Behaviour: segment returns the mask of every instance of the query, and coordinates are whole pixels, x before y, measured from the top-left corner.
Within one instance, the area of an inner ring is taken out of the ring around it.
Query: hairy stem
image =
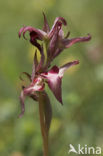
[[[41,130],[43,142],[43,146],[44,156],[48,156],[48,133],[47,128],[45,122],[44,109],[43,97],[42,93],[39,93],[39,108],[40,122]]]

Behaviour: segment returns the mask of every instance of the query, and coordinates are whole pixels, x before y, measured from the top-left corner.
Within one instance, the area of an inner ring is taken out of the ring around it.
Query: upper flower
[[[50,64],[50,62],[66,48],[68,48],[74,44],[78,42],[83,42],[88,41],[92,38],[91,37],[88,33],[88,36],[84,37],[68,38],[70,34],[70,32],[69,31],[65,37],[64,38],[64,33],[62,29],[62,25],[66,26],[67,24],[66,20],[62,17],[58,17],[56,18],[52,27],[50,31],[50,28],[47,21],[45,14],[43,12],[44,19],[44,23],[43,30],[38,29],[30,26],[26,26],[22,27],[19,31],[19,37],[21,37],[22,32],[23,34],[23,36],[26,40],[25,34],[28,30],[30,37],[30,42],[40,50],[41,50],[41,46],[38,42],[38,40],[44,41],[46,44],[47,56],[50,58],[47,58],[49,63],[47,64]]]

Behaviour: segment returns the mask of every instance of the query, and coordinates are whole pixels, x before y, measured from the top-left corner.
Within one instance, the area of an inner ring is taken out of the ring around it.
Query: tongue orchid
[[[71,62],[69,62],[64,65],[60,67],[56,66],[58,65],[52,66],[51,62],[65,49],[70,47],[74,44],[80,42],[85,42],[90,40],[91,38],[92,37],[88,34],[87,36],[83,37],[69,38],[70,34],[70,32],[69,31],[65,37],[64,34],[63,29],[63,25],[66,26],[67,24],[66,20],[62,17],[57,17],[55,20],[53,25],[51,29],[50,28],[48,22],[44,13],[43,12],[44,20],[44,25],[42,30],[30,26],[26,26],[22,27],[19,31],[19,38],[20,38],[22,34],[24,38],[27,39],[25,35],[27,31],[28,33],[29,31],[30,41],[30,42],[36,49],[34,56],[34,58],[32,70],[32,74],[26,73],[28,72],[23,72],[27,77],[30,81],[30,84],[26,86],[23,85],[20,97],[21,108],[21,112],[19,116],[20,117],[22,117],[25,111],[25,106],[24,101],[27,96],[39,103],[39,109],[40,121],[42,136],[43,138],[44,156],[48,156],[48,138],[49,130],[52,118],[52,108],[49,97],[45,90],[45,85],[47,84],[49,88],[52,92],[56,99],[62,104],[63,104],[62,97],[62,79],[65,71],[71,67],[80,63],[77,59]],[[38,54],[37,56],[38,50],[40,53],[40,59],[38,62]],[[21,76],[21,80],[23,80],[22,78]]]

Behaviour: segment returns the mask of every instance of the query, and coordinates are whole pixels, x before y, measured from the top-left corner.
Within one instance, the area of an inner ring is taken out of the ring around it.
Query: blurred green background
[[[68,156],[69,144],[73,144],[76,148],[78,144],[92,146],[99,146],[103,148],[103,0],[32,0],[28,1],[8,0],[5,1],[1,0],[0,3],[0,156],[42,156],[42,140],[40,130],[38,110],[38,104],[30,99],[28,97],[25,103],[26,110],[24,116],[20,119],[16,118],[20,112],[20,108],[19,97],[22,83],[19,79],[19,74],[23,71],[31,73],[33,57],[33,46],[28,43],[30,42],[18,38],[18,30],[24,25],[30,25],[41,29],[43,25],[43,20],[42,11],[44,11],[47,16],[50,25],[51,27],[55,19],[58,15],[63,17],[68,21],[68,26],[64,29],[65,33],[69,30],[71,33],[71,37],[86,36],[89,32],[92,36],[92,40],[89,42],[76,44],[70,48],[65,50],[53,63],[54,64],[61,65],[65,63],[76,59],[80,60],[80,65],[73,67],[66,72],[64,77],[62,86],[63,92],[63,98],[64,106],[62,107],[56,100],[49,89],[47,90],[51,99],[53,110],[53,118],[50,133],[50,156]]]

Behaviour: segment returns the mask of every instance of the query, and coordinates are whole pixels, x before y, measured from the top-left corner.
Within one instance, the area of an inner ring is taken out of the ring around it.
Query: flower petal
[[[30,33],[34,33],[35,38],[42,40],[45,36],[46,34],[47,33],[39,29],[34,28],[30,26],[26,26],[26,27],[21,28],[19,32],[19,37],[21,37],[21,33],[23,32],[23,36],[26,40],[25,35],[25,34],[28,30]]]
[[[18,36],[19,34],[19,39],[21,36],[21,35],[25,28],[25,26],[23,27],[19,30]]]
[[[59,30],[60,29],[56,28],[53,36],[50,41],[50,42],[47,53],[49,58],[51,58],[52,60],[52,58],[55,54],[56,48],[58,47],[59,35],[58,37],[59,33],[58,35],[59,31]]]
[[[33,100],[37,101],[38,100],[36,94],[32,94],[33,91],[35,91],[34,87],[30,86],[25,88],[26,87],[22,86],[23,91],[22,89],[20,97],[21,108],[21,112],[19,116],[21,118],[24,114],[25,110],[25,106],[24,101],[26,96],[28,96],[32,98]]]
[[[59,68],[56,66],[55,66],[48,72],[41,75],[48,80],[47,81],[49,87],[58,101],[62,104],[63,104],[62,99],[62,93],[61,86],[62,82],[60,77],[59,76]]]
[[[61,89],[62,82],[62,78],[65,71],[66,70],[70,67],[79,63],[79,61],[75,60],[77,61],[70,62],[59,68],[57,66],[53,66],[52,69],[50,69],[47,73],[43,73],[40,75],[47,79],[47,82],[49,87],[58,101],[62,104],[63,104],[62,101],[62,87]]]
[[[37,55],[37,51],[36,49],[34,56],[34,60],[32,70],[32,75],[31,78],[33,82],[36,72],[36,69],[38,65]]]
[[[45,15],[43,11],[44,20],[44,24],[43,31],[47,32],[47,34],[50,30],[47,20],[46,16]]]
[[[79,64],[79,61],[77,59],[76,61],[70,62],[66,64],[59,68],[59,77],[62,78],[64,74],[65,71],[72,66],[75,65]]]
[[[55,79],[48,79],[48,85],[51,90],[58,101],[62,104],[63,104],[62,99],[62,91],[61,87],[62,83],[61,78],[59,76],[55,76]]]
[[[67,24],[66,20],[62,17],[57,17],[55,20],[51,30],[50,31],[48,35],[49,39],[50,38],[52,37],[54,33],[56,28],[59,27],[60,29],[63,23],[63,25],[67,25]]]
[[[43,69],[44,61],[45,61],[45,57],[43,49],[43,45],[42,45],[40,53],[41,54],[41,58],[39,63],[36,69],[36,72],[38,72],[38,71]]]
[[[63,48],[57,48],[53,56],[53,59],[59,55],[63,50]]]
[[[78,42],[82,42],[89,41],[91,39],[91,35],[87,34],[89,35],[86,37],[81,37],[69,39],[64,39],[62,42],[65,48],[68,48],[74,44]]]
[[[39,51],[41,51],[41,47],[39,43],[37,41],[38,37],[36,33],[34,32],[30,32],[30,41],[32,45],[33,45],[39,49]]]

